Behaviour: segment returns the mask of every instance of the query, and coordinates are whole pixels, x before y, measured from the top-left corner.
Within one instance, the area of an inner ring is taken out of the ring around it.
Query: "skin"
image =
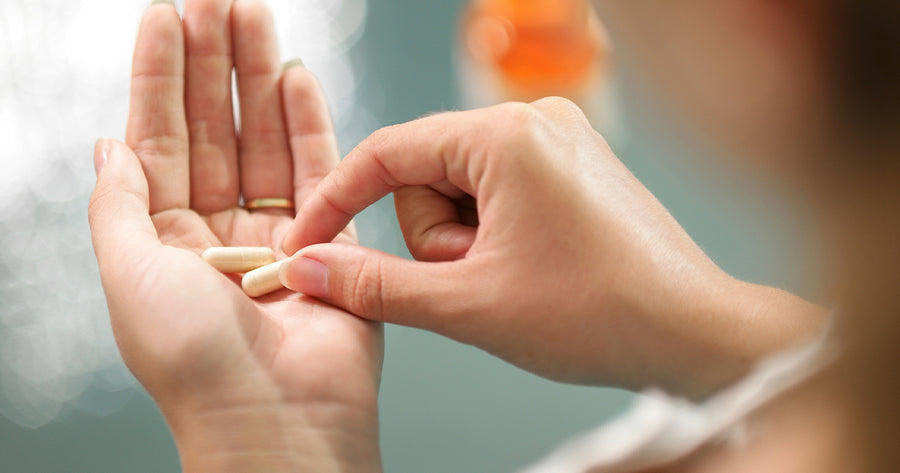
[[[281,72],[270,18],[254,0],[187,0],[183,23],[170,5],[153,5],[146,13],[136,45],[127,144],[103,140],[97,145],[98,184],[91,203],[91,227],[116,336],[126,363],[154,397],[173,430],[185,471],[378,471],[376,396],[381,360],[380,321],[424,328],[476,346],[550,379],[641,388],[653,384],[687,396],[702,397],[742,375],[757,358],[818,331],[825,317],[822,309],[782,291],[734,280],[708,259],[652,195],[628,171],[570,102],[555,98],[438,115],[384,129],[365,140],[338,165],[325,103],[310,73],[298,67]],[[896,210],[896,196],[861,192],[896,180],[855,179],[838,194],[818,191],[811,162],[836,139],[824,138],[830,117],[818,12],[813,1],[603,0],[597,5],[617,47],[650,93],[660,96],[691,126],[717,136],[716,145],[744,156],[811,195],[826,228],[835,229],[834,253],[862,242],[849,228],[869,229]],[[859,432],[843,380],[867,358],[851,357],[757,412],[750,421],[769,427],[742,450],[709,444],[681,461],[648,471],[863,471],[845,432]],[[280,275],[285,285],[306,295],[282,291],[255,301],[242,294],[233,280],[212,270],[197,257],[205,247],[224,244],[280,247],[293,258]],[[415,262],[355,246],[347,226],[353,215],[393,191],[400,225]],[[240,197],[293,197],[299,208],[296,220],[288,211],[247,212],[237,207]],[[229,76],[232,65],[238,71],[243,130],[232,129]],[[863,286],[868,260],[835,257]],[[889,226],[863,246],[875,258],[897,230]],[[847,311],[873,300],[849,289],[836,292]],[[828,196],[861,196],[830,212]]]
[[[481,348],[533,372],[561,381],[642,388],[653,383],[686,395],[701,396],[740,376],[756,358],[814,331],[821,321],[821,309],[783,292],[734,280],[714,265],[651,194],[627,171],[573,103],[553,97],[530,104],[512,103],[481,110],[443,114],[384,129],[367,138],[326,177],[302,208],[283,243],[285,252],[300,251],[281,271],[287,287],[322,298],[364,318],[424,328]],[[334,244],[312,245],[330,240],[354,215],[389,192],[395,192],[398,216],[409,250],[420,262],[409,261],[369,249]],[[461,222],[469,197],[474,197],[478,220],[476,227]]]
[[[822,157],[832,153],[834,144],[833,114],[835,89],[828,83],[830,52],[827,9],[818,0],[685,0],[674,2],[663,0],[620,1],[616,0],[597,0],[594,4],[614,39],[619,70],[642,95],[653,99],[656,106],[669,115],[670,123],[699,143],[712,148],[713,155],[732,160],[745,170],[804,192],[797,195],[806,200],[820,193],[809,180],[820,176],[814,171]]]
[[[90,203],[91,230],[117,342],[126,364],[154,398],[173,431],[184,471],[380,471],[377,437],[377,394],[382,358],[382,328],[376,323],[366,321],[317,300],[284,290],[253,300],[242,294],[237,278],[220,274],[200,259],[199,254],[209,246],[268,246],[276,249],[295,213],[284,210],[245,211],[238,206],[238,197],[289,197],[301,204],[321,177],[332,169],[338,158],[327,106],[315,78],[300,66],[282,72],[271,15],[262,3],[251,0],[188,0],[183,22],[172,5],[155,3],[145,13],[136,42],[126,143],[99,140],[94,154],[99,178]],[[232,118],[231,67],[237,70],[243,129],[236,133]],[[337,239],[350,245],[356,238],[347,230]]]

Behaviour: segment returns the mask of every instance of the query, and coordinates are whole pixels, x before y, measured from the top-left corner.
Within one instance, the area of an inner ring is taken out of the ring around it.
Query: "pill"
[[[235,273],[246,272],[274,262],[276,259],[274,251],[266,247],[212,247],[205,250],[202,255],[202,259],[218,270],[227,273]]]
[[[287,259],[266,265],[248,272],[242,277],[242,287],[245,293],[251,297],[258,297],[262,295],[270,293],[283,287],[279,278],[279,271],[281,266]]]

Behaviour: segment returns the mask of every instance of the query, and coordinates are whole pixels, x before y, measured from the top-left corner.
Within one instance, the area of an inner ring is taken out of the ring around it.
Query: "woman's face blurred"
[[[731,152],[780,173],[794,174],[810,165],[806,160],[820,144],[827,110],[821,41],[815,1],[805,0],[596,0],[597,9],[611,36],[618,66],[626,71],[625,77],[638,80],[640,87],[668,108],[676,122],[688,122]]]

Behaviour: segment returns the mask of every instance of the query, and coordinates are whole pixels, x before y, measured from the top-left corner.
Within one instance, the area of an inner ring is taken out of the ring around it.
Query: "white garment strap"
[[[596,429],[566,442],[544,459],[520,473],[583,473],[589,470],[593,473],[624,473],[673,461],[685,456],[706,443],[715,440],[744,438],[745,419],[755,410],[786,391],[802,383],[834,361],[838,352],[826,330],[816,339],[762,360],[747,377],[702,403],[696,404],[666,394],[656,389],[645,391],[623,415]]]

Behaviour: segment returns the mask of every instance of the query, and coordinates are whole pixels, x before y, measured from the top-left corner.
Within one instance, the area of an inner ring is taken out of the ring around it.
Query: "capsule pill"
[[[204,251],[202,255],[202,259],[221,272],[230,273],[240,273],[252,270],[273,262],[277,259],[274,252],[271,248],[263,247],[211,247]]]
[[[250,297],[258,297],[277,290],[283,287],[279,277],[279,271],[283,263],[289,260],[285,259],[280,261],[266,265],[246,273],[241,280],[243,291]]]

